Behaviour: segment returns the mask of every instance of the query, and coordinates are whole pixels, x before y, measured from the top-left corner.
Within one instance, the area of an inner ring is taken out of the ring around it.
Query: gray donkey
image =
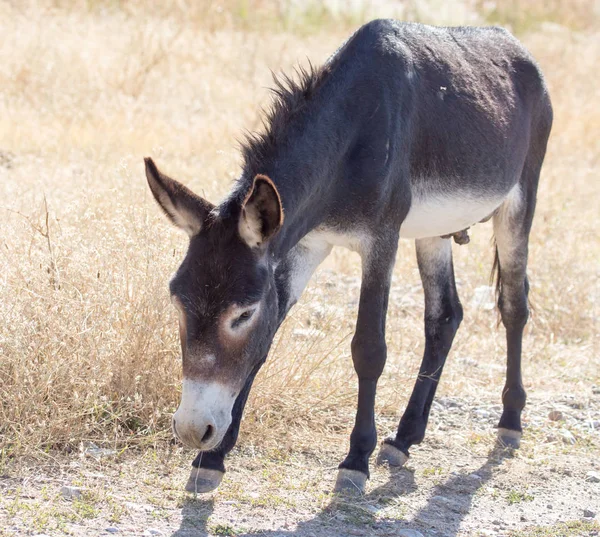
[[[206,493],[219,485],[225,471],[224,459],[236,443],[241,418],[254,377],[265,361],[275,333],[317,267],[337,244],[361,254],[362,280],[356,329],[350,349],[358,379],[358,406],[348,454],[340,466],[335,490],[363,489],[369,474],[369,459],[377,444],[374,409],[377,382],[386,361],[385,325],[390,285],[399,237],[415,239],[419,269],[425,293],[425,350],[418,378],[395,436],[383,441],[378,460],[401,466],[409,457],[409,448],[423,440],[431,406],[448,352],[463,315],[455,284],[450,236],[464,243],[468,226],[492,217],[495,237],[499,308],[507,339],[507,372],[498,431],[501,442],[517,448],[521,435],[521,413],[526,401],[521,375],[522,334],[528,317],[527,256],[539,177],[552,122],[551,102],[540,69],[525,48],[505,30],[497,28],[440,28],[390,20],[376,20],[363,26],[319,69],[300,70],[300,80],[276,79],[275,98],[265,122],[265,133],[250,135],[243,145],[244,167],[229,196],[217,207],[159,171],[151,159],[146,159],[146,174],[152,193],[168,217],[190,235],[189,251],[169,286],[173,303],[178,310],[183,361],[183,387],[180,405],[172,420],[174,434],[185,444],[199,449],[186,490]]]

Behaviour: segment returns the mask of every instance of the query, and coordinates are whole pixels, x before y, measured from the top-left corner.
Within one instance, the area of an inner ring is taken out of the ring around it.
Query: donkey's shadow
[[[182,512],[182,519],[180,527],[172,535],[172,537],[207,537],[209,534],[207,526],[207,522],[214,509],[214,499],[212,497],[205,499],[201,496],[194,495],[186,498],[183,505]]]
[[[433,530],[442,531],[447,537],[456,536],[465,517],[470,512],[473,499],[479,489],[492,478],[494,468],[501,465],[505,458],[512,456],[512,451],[497,445],[490,451],[484,465],[467,474],[452,475],[445,481],[435,486],[426,504],[408,520],[378,517],[378,512],[391,503],[403,503],[402,498],[417,489],[413,472],[405,468],[398,470],[391,469],[388,481],[383,485],[362,496],[337,496],[318,514],[312,519],[299,523],[295,530],[256,530],[244,533],[235,533],[240,537],[298,537],[306,535],[327,535],[333,537],[345,535],[350,523],[356,527],[352,531],[362,530],[365,536],[370,534],[372,530],[381,533],[393,535],[402,529],[417,529],[427,535]],[[190,497],[183,506],[181,526],[171,537],[205,537],[209,534],[206,521],[214,509],[214,499],[204,500]],[[456,501],[447,497],[449,495],[455,496]]]

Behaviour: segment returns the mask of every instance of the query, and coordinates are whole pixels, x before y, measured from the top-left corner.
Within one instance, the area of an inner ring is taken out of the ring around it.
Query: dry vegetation
[[[531,298],[535,309],[525,337],[524,378],[532,405],[576,393],[584,401],[592,398],[592,386],[600,384],[599,337],[600,292],[598,239],[600,131],[600,90],[596,75],[600,59],[600,33],[593,1],[563,2],[376,2],[347,11],[282,1],[164,2],[148,0],[42,0],[27,2],[0,2],[0,231],[0,473],[24,455],[36,459],[76,450],[89,441],[119,449],[150,445],[163,449],[170,438],[169,421],[178,402],[180,378],[176,318],[168,300],[167,281],[184,254],[186,239],[168,225],[151,198],[143,175],[142,156],[152,155],[163,169],[214,201],[224,196],[240,168],[236,141],[245,129],[258,129],[260,108],[269,102],[270,69],[289,71],[295,63],[323,62],[363,19],[394,14],[433,23],[499,23],[513,25],[540,63],[548,79],[555,110],[555,125],[543,174],[530,251]],[[358,296],[359,266],[355,256],[338,251],[326,263],[280,331],[251,396],[242,430],[242,449],[319,450],[314,440],[343,451],[353,419],[356,385],[349,352]],[[499,402],[504,376],[504,333],[494,312],[474,304],[475,289],[487,284],[492,261],[489,224],[475,227],[470,245],[455,248],[455,265],[465,316],[438,393],[475,401]],[[390,433],[411,389],[423,349],[422,294],[411,241],[400,244],[388,323],[389,363],[382,379],[378,407],[381,435]],[[585,449],[597,449],[597,435],[592,430]]]

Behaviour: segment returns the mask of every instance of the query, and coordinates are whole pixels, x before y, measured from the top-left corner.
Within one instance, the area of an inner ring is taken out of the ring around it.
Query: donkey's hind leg
[[[424,355],[417,380],[405,412],[401,419],[396,436],[385,440],[380,450],[378,462],[386,462],[394,466],[402,466],[408,457],[410,445],[418,444],[423,440],[431,406],[447,355],[451,347],[454,337],[463,317],[463,311],[456,290],[453,267],[451,243],[450,238],[441,238],[417,239],[416,244],[418,265],[425,293],[425,331],[426,339]]]
[[[507,365],[506,382],[502,393],[503,411],[498,426],[498,436],[501,443],[514,448],[519,447],[522,432],[521,421],[521,413],[526,401],[526,394],[523,387],[521,371],[522,337],[529,313],[527,296],[529,287],[526,271],[528,252],[528,241],[535,205],[534,193],[528,197],[520,183],[513,190],[509,196],[495,214],[493,221],[496,244],[495,267],[498,271],[498,304],[503,324],[506,330],[507,352]]]

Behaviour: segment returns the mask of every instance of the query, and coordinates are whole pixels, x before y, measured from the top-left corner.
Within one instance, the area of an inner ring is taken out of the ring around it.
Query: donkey
[[[181,402],[172,419],[173,432],[184,444],[199,449],[186,490],[205,493],[218,487],[225,471],[224,459],[236,443],[243,410],[255,376],[266,358],[277,329],[300,296],[315,269],[338,244],[357,252],[362,258],[362,279],[356,329],[350,346],[358,380],[358,404],[348,455],[340,465],[334,490],[363,489],[369,474],[369,459],[377,444],[374,410],[377,383],[386,362],[385,316],[399,237],[414,238],[425,299],[425,351],[416,384],[394,437],[384,439],[377,461],[400,467],[408,459],[410,447],[423,441],[431,406],[448,352],[463,315],[455,283],[450,236],[465,243],[466,228],[483,220],[493,218],[499,308],[507,339],[507,369],[498,434],[502,443],[517,448],[522,434],[521,415],[526,399],[521,376],[522,335],[528,316],[527,256],[539,177],[552,122],[551,100],[539,67],[518,40],[501,28],[442,28],[377,19],[361,27],[321,68],[299,69],[299,79],[276,78],[275,97],[262,134],[250,134],[243,144],[243,169],[226,200],[215,206],[159,171],[151,159],[145,159],[147,181],[156,200],[169,219],[190,235],[189,251],[169,285],[173,303],[179,314],[183,375]]]

